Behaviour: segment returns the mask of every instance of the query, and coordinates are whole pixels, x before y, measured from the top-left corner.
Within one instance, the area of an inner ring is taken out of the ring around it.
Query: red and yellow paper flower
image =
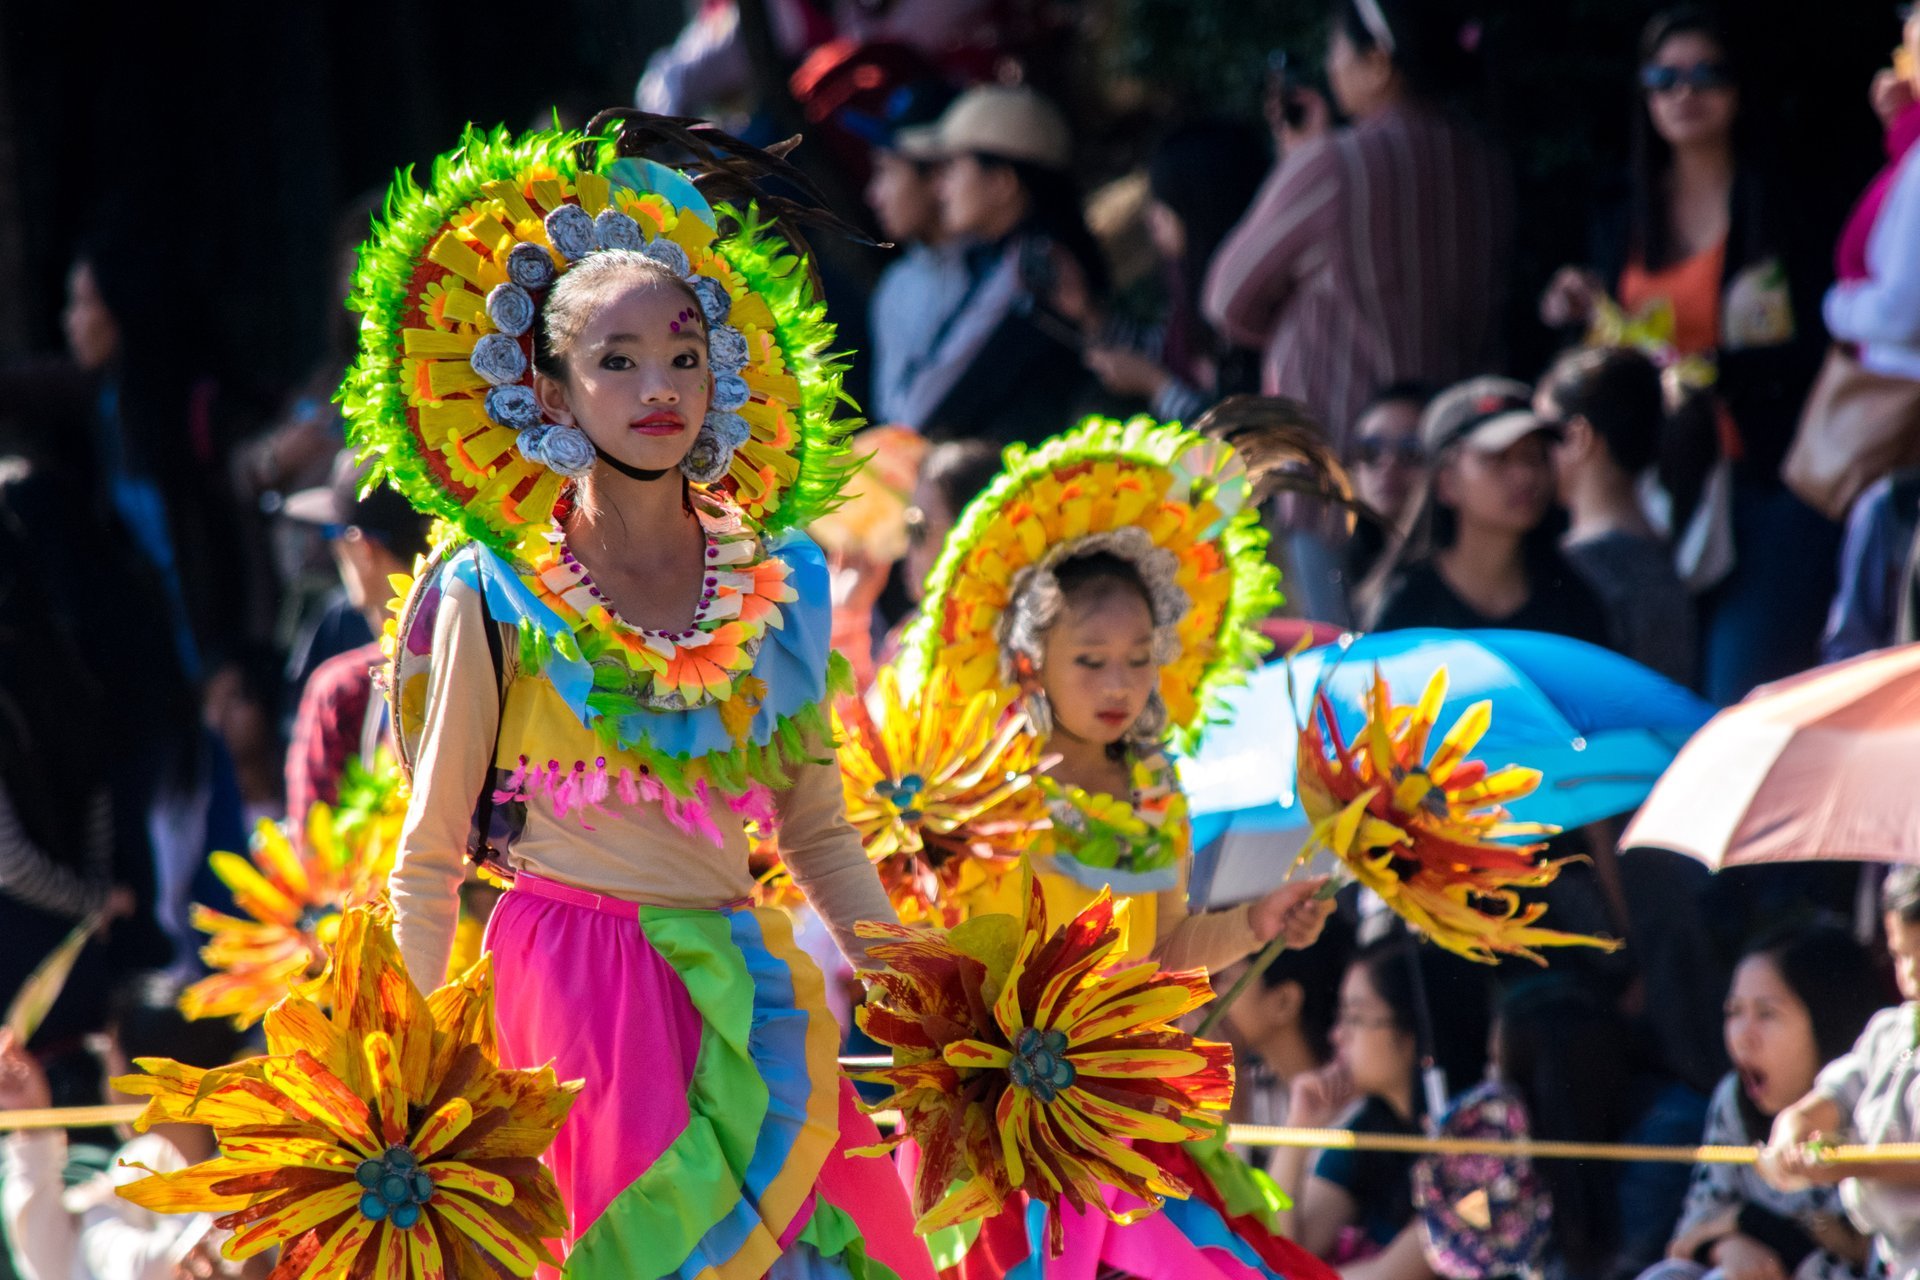
[[[550,1174],[539,1161],[569,1110],[579,1085],[558,1083],[551,1069],[504,1070],[493,1060],[491,971],[483,964],[426,997],[409,981],[382,908],[360,906],[342,915],[330,990],[332,1013],[300,995],[288,996],[265,1017],[269,1054],[208,1072],[165,1059],[139,1059],[142,1074],[116,1080],[117,1089],[150,1099],[136,1126],[195,1122],[213,1127],[221,1154],[180,1172],[153,1175],[119,1189],[120,1196],[159,1213],[217,1213],[216,1226],[234,1233],[220,1252],[236,1262],[278,1245],[282,1251],[271,1280],[370,1276],[390,1280],[531,1275],[539,1263],[555,1264],[541,1241],[563,1233],[568,1219]]]
[[[910,926],[862,924],[861,935],[881,940],[868,954],[886,968],[873,975],[874,992],[856,1017],[868,1036],[893,1049],[894,1065],[858,1075],[894,1089],[879,1105],[902,1113],[900,1138],[911,1137],[923,1151],[912,1199],[922,1234],[998,1212],[1017,1190],[1052,1205],[1095,1206],[1120,1222],[1134,1220],[1188,1189],[1128,1141],[1180,1142],[1212,1131],[1204,1116],[1226,1110],[1233,1090],[1233,1060],[1229,1046],[1194,1039],[1171,1024],[1212,997],[1204,972],[1165,972],[1151,962],[1108,967],[1121,945],[1114,904],[1105,892],[1070,922],[1051,929],[1039,885],[1028,878],[1025,926],[1006,915],[980,915],[948,933]],[[1147,1207],[1121,1213],[1107,1204],[1101,1190],[1109,1186],[1139,1197]],[[1050,1233],[1057,1247],[1060,1227],[1056,1214]]]
[[[1429,760],[1426,750],[1448,687],[1445,667],[1436,671],[1416,706],[1394,706],[1388,685],[1377,672],[1368,690],[1368,718],[1351,744],[1342,734],[1331,702],[1323,690],[1316,696],[1316,714],[1300,732],[1297,764],[1299,800],[1314,825],[1301,857],[1326,847],[1423,936],[1466,958],[1492,964],[1503,955],[1520,955],[1544,964],[1535,946],[1577,945],[1616,949],[1618,942],[1534,927],[1547,908],[1523,902],[1516,890],[1544,886],[1558,874],[1560,862],[1540,859],[1543,844],[1503,842],[1519,837],[1555,834],[1556,827],[1512,822],[1504,805],[1532,792],[1542,776],[1535,770],[1512,765],[1495,771],[1468,757],[1491,724],[1491,703],[1477,703],[1460,716]]]
[[[1046,798],[1036,783],[1041,760],[1040,743],[1018,711],[1005,707],[991,690],[962,694],[947,668],[937,667],[910,692],[896,666],[880,670],[865,702],[848,699],[835,715],[846,810],[902,919],[956,925],[968,895],[991,887],[1017,867],[1018,855],[1034,833],[1048,827]]]
[[[211,868],[233,892],[235,903],[249,919],[193,905],[191,919],[194,927],[212,935],[200,955],[217,972],[185,989],[180,1008],[189,1018],[228,1017],[243,1028],[259,1020],[275,1002],[292,992],[312,994],[323,986],[341,913],[352,906],[377,901],[384,895],[398,840],[399,815],[390,804],[354,810],[354,821],[343,826],[330,806],[315,804],[306,816],[304,839],[296,844],[281,826],[263,820],[256,832],[247,858],[225,851],[211,854]]]

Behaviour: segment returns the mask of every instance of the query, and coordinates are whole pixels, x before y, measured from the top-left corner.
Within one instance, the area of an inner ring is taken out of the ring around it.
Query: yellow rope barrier
[[[1493,1139],[1464,1139],[1401,1134],[1360,1133],[1348,1130],[1241,1124],[1229,1126],[1228,1142],[1255,1147],[1368,1151],[1423,1155],[1487,1155],[1541,1159],[1572,1159],[1622,1162],[1749,1165],[1756,1163],[1760,1148],[1722,1145],[1674,1146]],[[140,1105],[99,1106],[0,1111],[0,1131],[95,1127],[132,1123],[143,1109]],[[1831,1164],[1920,1163],[1920,1143],[1834,1146],[1822,1151],[1823,1162]],[[879,1113],[873,1118],[885,1128],[897,1125],[898,1113]]]

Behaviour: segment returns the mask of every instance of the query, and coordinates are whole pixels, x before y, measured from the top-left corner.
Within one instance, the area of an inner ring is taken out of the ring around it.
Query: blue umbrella
[[[1416,629],[1366,635],[1308,651],[1293,660],[1293,690],[1284,664],[1275,661],[1229,699],[1230,722],[1212,728],[1198,753],[1178,763],[1192,812],[1196,863],[1192,879],[1197,903],[1239,901],[1275,884],[1305,840],[1308,824],[1295,793],[1296,728],[1305,721],[1315,689],[1323,682],[1344,732],[1364,721],[1364,696],[1376,666],[1402,704],[1416,699],[1437,667],[1448,668],[1449,686],[1435,739],[1471,704],[1487,699],[1493,703],[1492,726],[1473,755],[1491,765],[1522,764],[1542,771],[1542,784],[1533,794],[1511,805],[1515,819],[1573,827],[1636,809],[1682,745],[1714,712],[1709,704],[1657,673],[1609,650],[1569,638],[1532,632]]]

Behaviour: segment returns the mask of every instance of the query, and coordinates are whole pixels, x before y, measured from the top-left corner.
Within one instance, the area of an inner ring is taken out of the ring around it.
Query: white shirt
[[[197,1220],[191,1215],[161,1215],[118,1197],[115,1189],[146,1177],[147,1170],[122,1166],[136,1163],[156,1172],[174,1172],[188,1167],[188,1161],[171,1142],[153,1132],[139,1136],[115,1151],[112,1169],[70,1189],[62,1185],[68,1149],[65,1134],[57,1130],[12,1133],[4,1140],[4,1161],[0,1163],[0,1205],[20,1280],[169,1280],[174,1271],[174,1249]]]
[[[1867,239],[1866,258],[1871,277],[1864,280],[1837,283],[1826,293],[1823,308],[1825,322],[1834,339],[1859,345],[1863,367],[1882,374],[1920,380],[1920,148],[1908,150]]]

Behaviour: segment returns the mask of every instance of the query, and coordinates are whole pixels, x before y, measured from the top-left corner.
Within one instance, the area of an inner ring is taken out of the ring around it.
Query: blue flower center
[[[1073,1084],[1076,1077],[1075,1069],[1067,1057],[1068,1036],[1060,1030],[1041,1031],[1035,1028],[1025,1028],[1014,1037],[1012,1058],[1009,1065],[1009,1075],[1015,1086],[1028,1090],[1042,1103],[1051,1103],[1059,1093]]]
[[[356,1182],[365,1190],[358,1207],[362,1215],[376,1221],[387,1221],[400,1230],[410,1230],[420,1219],[421,1209],[433,1196],[436,1187],[430,1175],[419,1167],[418,1160],[408,1147],[397,1145],[389,1147],[380,1158],[363,1161],[356,1169]]]
[[[919,774],[909,774],[896,781],[883,780],[875,784],[875,790],[905,821],[916,822],[923,816],[918,806],[919,797],[925,786],[925,781]]]

